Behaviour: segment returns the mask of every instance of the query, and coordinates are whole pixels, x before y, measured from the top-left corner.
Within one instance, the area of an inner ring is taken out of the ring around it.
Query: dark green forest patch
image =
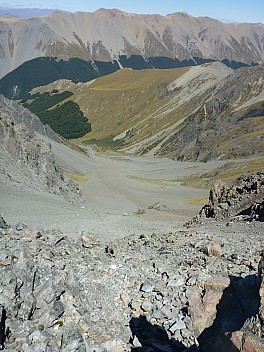
[[[29,104],[27,100],[23,100],[23,105],[27,108],[32,112],[36,114],[44,125],[47,124],[57,133],[63,137],[67,139],[73,139],[78,138],[83,136],[87,133],[91,131],[91,125],[80,109],[78,104],[72,101],[62,102],[73,94],[70,92],[66,91],[62,93],[52,94],[46,92],[42,94],[38,93],[34,95],[30,96],[30,100],[32,100]]]

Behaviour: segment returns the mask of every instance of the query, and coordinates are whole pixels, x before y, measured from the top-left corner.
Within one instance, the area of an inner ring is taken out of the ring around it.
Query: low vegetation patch
[[[164,188],[170,185],[170,181],[164,180],[154,179],[141,177],[130,175],[129,174],[128,178],[136,180],[140,182],[147,183],[149,183],[157,186],[161,188]]]
[[[74,181],[84,182],[87,181],[87,176],[83,174],[76,172],[72,171],[68,171],[67,174],[70,178]]]
[[[196,197],[187,198],[185,199],[185,203],[191,205],[200,205],[202,206],[207,204],[208,203],[208,199],[203,197],[196,196]]]
[[[178,179],[178,181],[182,181],[182,185],[197,188],[210,189],[216,180],[220,180],[229,186],[236,183],[237,179],[243,175],[250,174],[263,171],[263,165],[264,161],[261,157],[260,159],[256,159],[247,161],[231,162],[227,163],[224,165],[210,172],[202,174],[197,174],[189,176],[183,178],[185,179]]]

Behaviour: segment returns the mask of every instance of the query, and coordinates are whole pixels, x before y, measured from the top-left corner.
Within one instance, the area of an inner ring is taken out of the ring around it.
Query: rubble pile
[[[264,247],[261,241],[262,233],[257,229],[254,236],[240,235],[232,238],[213,236],[198,230],[187,230],[168,234],[136,235],[106,244],[101,243],[95,235],[84,233],[77,239],[68,238],[58,229],[31,229],[22,223],[10,228],[1,221],[0,240],[0,347],[8,351],[80,351],[95,352],[108,351],[114,352],[123,351],[229,351],[226,346],[236,346],[243,352],[263,351],[263,305],[264,301],[263,280],[263,261],[260,261]],[[250,350],[246,349],[245,341],[256,347]]]

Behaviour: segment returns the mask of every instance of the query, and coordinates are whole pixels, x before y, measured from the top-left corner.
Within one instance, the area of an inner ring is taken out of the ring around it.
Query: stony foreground
[[[100,244],[95,236],[85,233],[76,241],[63,235],[59,229],[29,229],[25,224],[18,224],[13,228],[8,227],[2,218],[0,236],[0,347],[7,351],[113,351],[226,351],[264,351],[263,337],[264,299],[263,264],[260,260],[264,249],[263,236],[263,223],[220,223],[212,220],[206,224],[192,227],[180,232],[161,235],[135,235],[107,245]]]

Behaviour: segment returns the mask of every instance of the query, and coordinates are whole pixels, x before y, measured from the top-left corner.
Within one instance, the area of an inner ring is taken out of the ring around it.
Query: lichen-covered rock
[[[217,310],[217,306],[219,303],[225,289],[229,286],[230,282],[228,278],[219,276],[219,277],[214,276],[206,278],[204,282],[202,282],[203,287],[201,292],[197,289],[195,290],[190,298],[189,303],[189,309],[190,315],[196,336],[197,337],[207,328],[211,326],[216,316]]]

